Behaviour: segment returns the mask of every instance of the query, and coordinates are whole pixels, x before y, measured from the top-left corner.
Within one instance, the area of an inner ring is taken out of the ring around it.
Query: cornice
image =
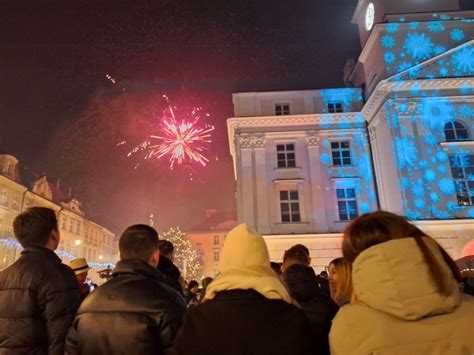
[[[349,112],[347,113],[340,113],[296,115],[274,116],[237,117],[234,117],[227,119],[227,127],[230,152],[233,158],[234,174],[236,174],[236,163],[235,159],[236,147],[236,130],[240,128],[260,128],[277,127],[300,126],[311,126],[315,127],[319,125],[326,124],[350,123],[357,124],[364,124],[364,119],[360,112]]]
[[[362,109],[362,114],[366,121],[370,124],[386,100],[393,97],[397,94],[404,94],[410,97],[411,96],[416,96],[410,92],[415,84],[417,85],[417,90],[424,92],[429,91],[458,90],[465,87],[474,87],[474,78],[465,78],[453,78],[431,79],[399,81],[391,82],[393,81],[384,80],[378,83],[374,91]]]

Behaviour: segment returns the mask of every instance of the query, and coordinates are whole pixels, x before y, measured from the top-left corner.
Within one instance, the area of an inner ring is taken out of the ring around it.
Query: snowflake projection
[[[328,140],[324,140],[322,144],[323,147],[328,148],[330,147],[330,142]]]
[[[444,179],[439,180],[438,185],[441,192],[446,195],[450,195],[454,194],[455,190],[454,184],[452,180],[453,179],[446,178],[442,178]]]
[[[444,31],[444,27],[442,22],[440,21],[430,21],[427,26],[429,31],[432,32],[440,32]]]
[[[368,156],[366,155],[362,155],[359,159],[357,163],[357,169],[360,176],[364,176],[366,180],[372,180],[371,167],[370,161]]]
[[[474,209],[470,209],[467,213],[467,216],[470,218],[474,218]]]
[[[461,49],[453,54],[452,63],[455,69],[467,74],[474,75],[474,46],[469,46],[471,47],[466,47]]]
[[[395,54],[391,52],[388,52],[384,53],[384,59],[385,63],[390,64],[394,62],[395,62],[396,58]]]
[[[429,199],[431,202],[436,204],[440,202],[441,199],[440,198],[438,194],[434,192],[433,192],[429,195]]]
[[[390,48],[394,47],[396,42],[393,36],[386,35],[381,38],[381,43],[384,48]]]
[[[400,27],[400,24],[398,23],[389,23],[386,28],[387,28],[387,32],[390,33],[394,33],[398,31]]]
[[[424,174],[424,177],[427,182],[433,182],[435,181],[437,177],[435,172],[432,170],[426,170]]]
[[[447,169],[446,166],[442,165],[441,165],[437,167],[438,172],[442,175],[446,174],[447,173]]]
[[[473,90],[470,86],[469,84],[465,83],[463,83],[460,87],[459,92],[464,95],[469,94],[471,90]]]
[[[425,135],[424,135],[423,139],[426,145],[431,146],[437,146],[439,142],[438,138],[433,134],[427,134]]]
[[[364,202],[363,202],[359,204],[359,209],[362,214],[363,214],[367,213],[371,211],[370,205],[368,203]]]
[[[452,40],[457,41],[461,41],[463,40],[465,36],[463,31],[459,29],[452,29],[454,30],[450,31],[450,36]]]
[[[409,33],[406,38],[403,47],[415,60],[422,60],[430,58],[433,52],[433,43],[429,37],[422,33]]]
[[[425,204],[424,200],[420,199],[416,199],[414,203],[415,208],[422,210],[426,208],[426,202]]]
[[[397,72],[401,72],[410,68],[414,65],[413,64],[409,62],[404,62],[406,61],[399,63],[397,67]]]
[[[441,162],[445,162],[447,161],[449,157],[447,153],[443,151],[438,151],[436,154],[436,156],[437,160]]]
[[[474,109],[471,107],[467,105],[463,105],[459,107],[459,114],[460,114],[462,118],[469,119],[473,118],[474,116]]]
[[[321,163],[325,164],[329,164],[331,163],[331,159],[330,155],[326,153],[323,153],[320,155],[320,159]]]
[[[424,169],[428,168],[429,164],[426,160],[420,160],[419,163],[419,167],[422,169]]]
[[[447,51],[446,47],[440,46],[435,46],[433,49],[433,54],[435,55],[439,55]]]
[[[416,30],[419,26],[419,22],[411,22],[409,25],[409,29],[414,30]]]
[[[407,216],[409,220],[418,220],[420,217],[420,213],[412,211],[411,209],[408,209],[406,213],[406,217]]]
[[[452,103],[448,99],[444,98],[425,98],[427,99],[422,99],[418,108],[418,113],[420,117],[422,123],[427,127],[434,131],[439,130],[443,130],[446,123],[455,119],[455,109]]]
[[[447,209],[452,212],[455,212],[459,210],[460,208],[460,207],[456,202],[452,202],[452,201],[446,204]]]
[[[415,184],[412,188],[412,192],[414,196],[419,197],[420,197],[424,196],[425,192],[425,190],[422,184]]]
[[[400,168],[404,169],[403,168],[408,165],[411,166],[415,166],[416,164],[418,152],[415,144],[413,140],[409,138],[405,137],[397,137],[395,140],[396,151],[399,160]]]

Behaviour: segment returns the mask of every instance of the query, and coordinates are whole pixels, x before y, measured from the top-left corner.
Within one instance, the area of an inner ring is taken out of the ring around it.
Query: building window
[[[277,160],[278,168],[283,168],[296,167],[295,155],[295,151],[294,144],[278,144],[277,147]]]
[[[67,218],[65,215],[62,219],[62,227],[60,227],[64,230],[66,229],[67,219]]]
[[[355,192],[355,188],[337,188],[336,191],[337,200],[339,215],[339,221],[345,221],[352,220],[356,218],[358,214],[357,209],[357,204]]]
[[[448,141],[461,141],[468,140],[469,138],[469,134],[467,129],[463,124],[458,121],[452,121],[447,123],[446,122],[444,129],[444,134],[447,142]]]
[[[450,162],[452,175],[454,180],[457,199],[459,205],[474,205],[474,155],[456,155],[454,156],[450,156]]]
[[[290,105],[288,104],[275,104],[275,115],[290,115]]]
[[[282,223],[299,222],[301,221],[299,206],[299,198],[297,190],[292,190],[288,191],[280,191],[280,200],[281,218]]]
[[[18,196],[16,195],[15,194],[12,198],[12,208],[16,210],[18,210],[19,209]]]
[[[69,232],[71,232],[72,234],[73,230],[74,220],[72,219],[71,218],[69,228]]]
[[[213,240],[214,245],[219,245],[219,235],[214,235],[214,242]]]
[[[81,223],[78,221],[76,225],[76,234],[79,235],[80,233],[81,227]]]
[[[12,164],[10,162],[9,164],[8,162],[6,171],[7,175],[11,177],[13,174],[12,168]]]
[[[213,254],[213,258],[214,262],[218,262],[219,260],[219,251],[214,251]]]
[[[349,141],[341,141],[339,142],[331,142],[332,158],[334,167],[335,166],[350,166],[351,164],[350,144]]]
[[[4,189],[3,191],[2,189],[2,193],[0,199],[0,203],[6,206],[8,203],[8,194],[7,190]]]
[[[328,106],[328,112],[331,113],[338,113],[343,112],[343,107],[341,102],[330,102],[332,103],[328,103],[327,108]]]

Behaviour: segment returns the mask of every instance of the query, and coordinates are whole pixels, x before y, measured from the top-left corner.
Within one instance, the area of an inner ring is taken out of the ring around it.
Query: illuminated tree
[[[201,266],[199,260],[199,255],[190,242],[186,238],[186,234],[181,231],[178,226],[175,228],[171,228],[166,232],[162,233],[160,236],[164,239],[170,241],[174,245],[175,263],[182,273],[183,277],[188,280],[197,279],[201,276]]]

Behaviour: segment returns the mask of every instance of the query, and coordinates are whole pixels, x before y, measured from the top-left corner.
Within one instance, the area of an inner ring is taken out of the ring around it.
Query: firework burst
[[[181,119],[176,119],[175,110],[171,105],[167,96],[163,95],[168,105],[168,109],[165,112],[158,126],[158,133],[149,135],[148,139],[135,147],[127,154],[130,156],[140,151],[147,150],[148,152],[144,158],[147,159],[154,157],[160,159],[168,156],[170,170],[173,170],[176,163],[179,165],[186,161],[195,162],[205,167],[210,160],[204,155],[208,144],[211,143],[211,133],[214,129],[214,126],[200,124],[201,112],[201,108],[194,108],[189,116]]]

